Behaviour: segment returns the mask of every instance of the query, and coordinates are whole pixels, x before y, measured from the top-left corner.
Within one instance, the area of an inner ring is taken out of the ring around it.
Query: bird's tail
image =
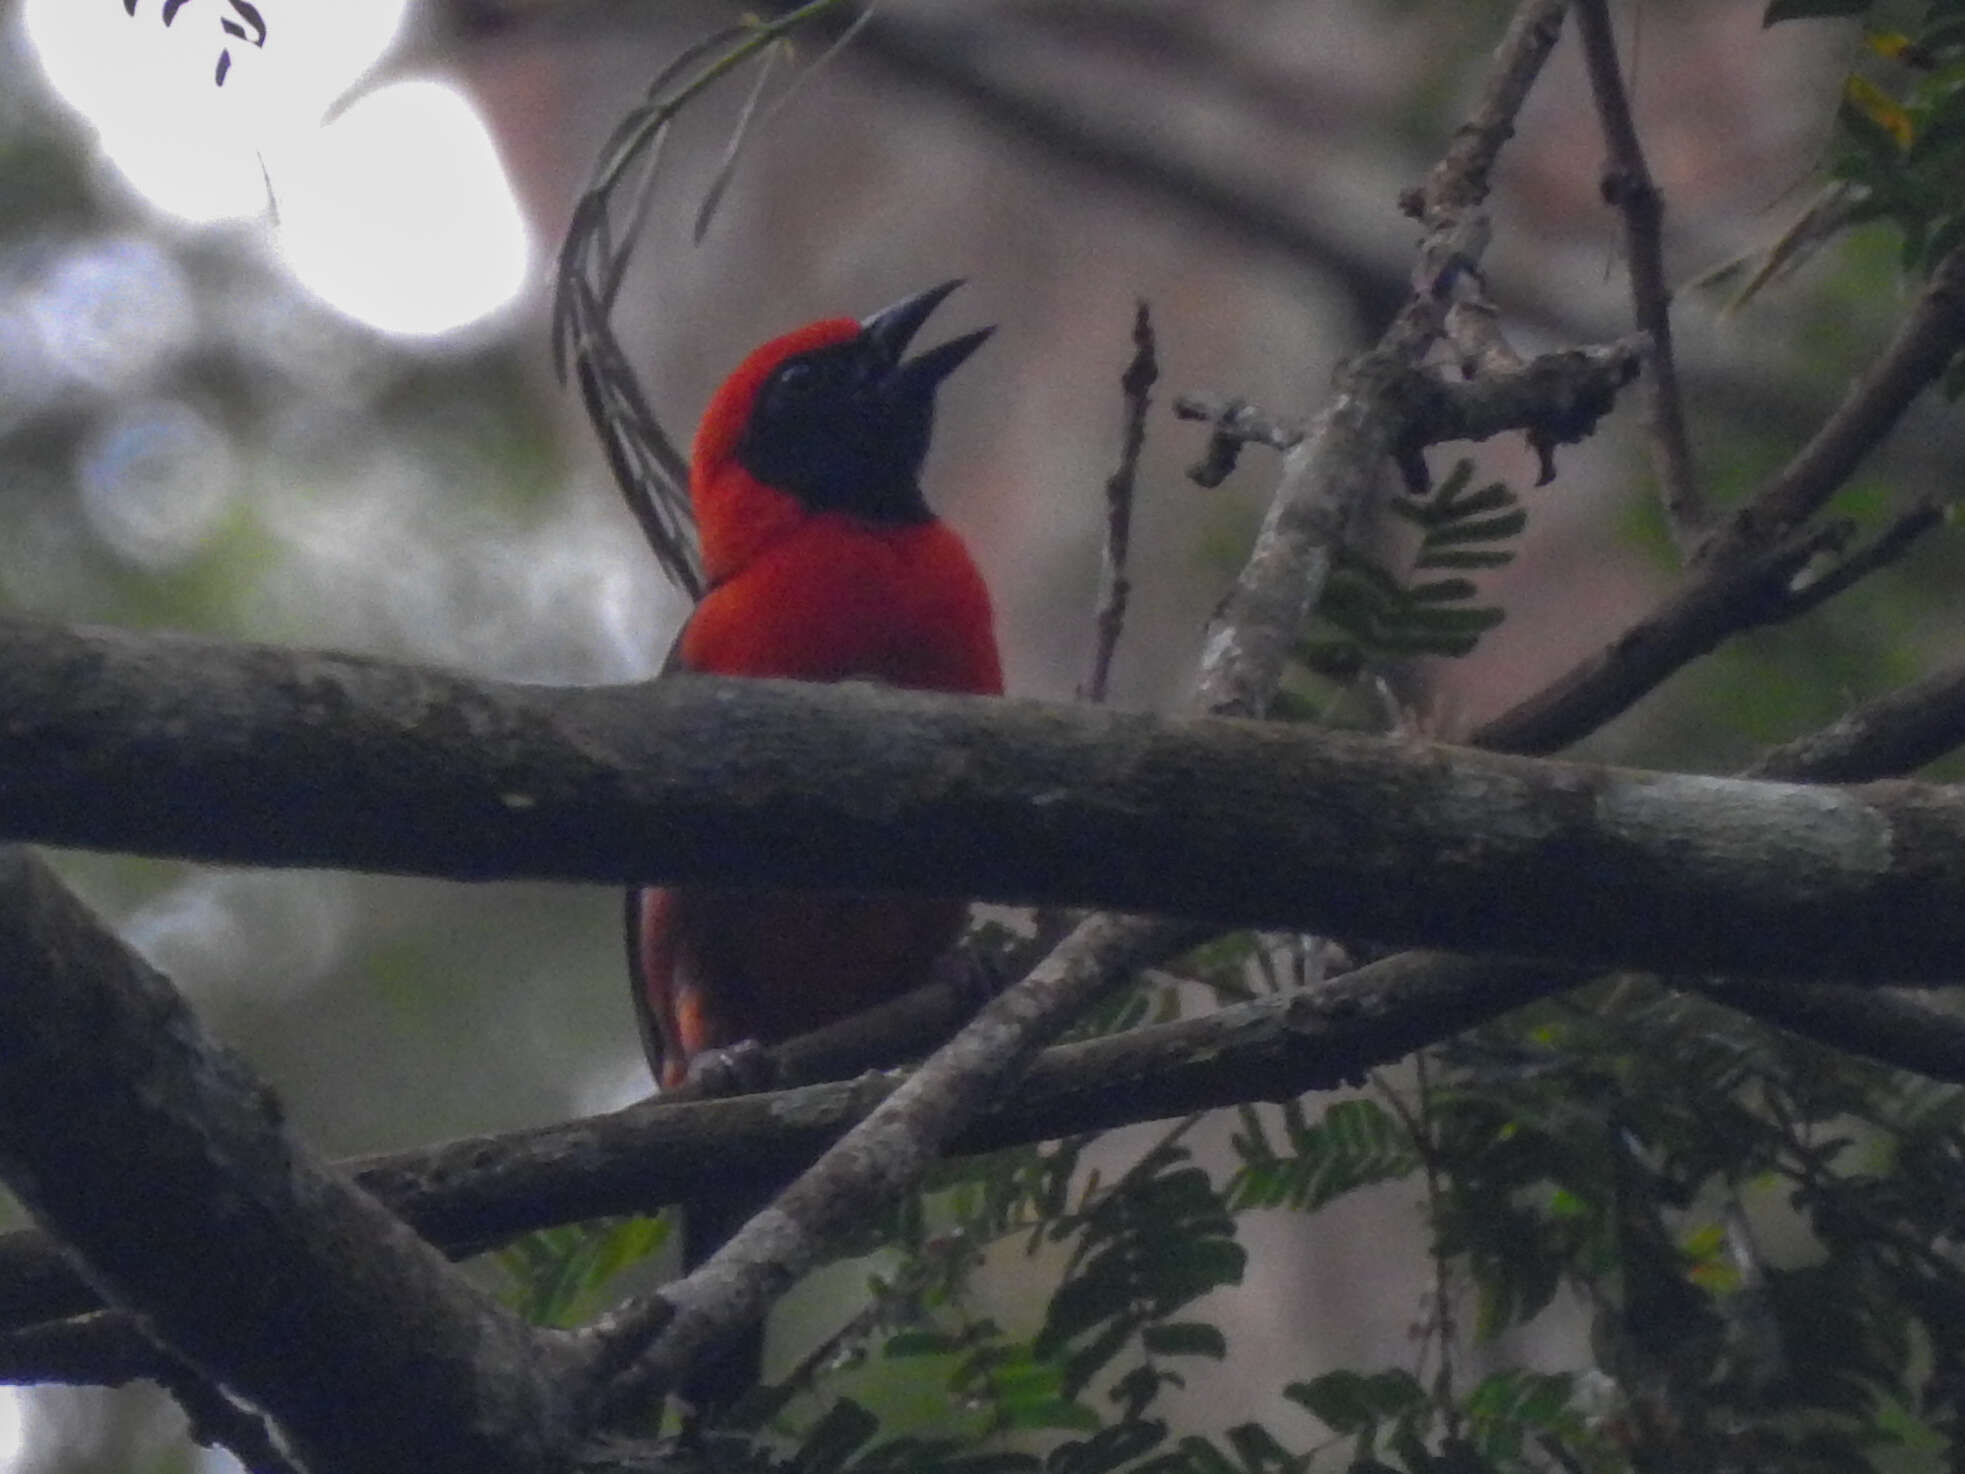
[[[697,1420],[708,1425],[720,1424],[761,1381],[764,1329],[761,1320],[746,1328],[739,1339],[719,1351],[706,1354],[691,1368],[678,1389]],[[682,1268],[685,1274],[693,1272],[736,1233],[737,1229],[768,1202],[770,1195],[746,1196],[698,1200],[684,1205]]]

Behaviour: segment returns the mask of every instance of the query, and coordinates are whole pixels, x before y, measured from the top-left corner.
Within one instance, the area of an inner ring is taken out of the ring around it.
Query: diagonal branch
[[[1098,906],[1381,941],[1594,963],[1816,977],[1921,980],[1949,975],[1965,937],[1965,913],[1945,898],[1965,890],[1965,792],[1923,784],[1799,790],[1766,782],[1640,772],[1264,722],[1159,718],[1090,707],[803,683],[676,677],[634,688],[525,688],[370,660],[111,632],[72,632],[0,620],[0,763],[4,838],[266,864],[322,864],[434,875],[845,889]],[[1231,624],[1210,637],[1221,661],[1201,689],[1271,678],[1283,645]],[[1325,558],[1311,519],[1281,518],[1264,554],[1282,569]]]
[[[1820,555],[1841,547],[1854,532],[1846,523],[1803,532],[1736,565],[1718,567],[1690,579],[1616,639],[1474,731],[1467,740],[1477,746],[1504,752],[1553,753],[1584,737],[1629,708],[1671,676],[1736,633],[1788,617],[1799,607],[1792,587],[1800,574]]]
[[[208,1037],[171,985],[121,946],[39,861],[15,847],[0,852],[0,1175],[112,1303],[132,1307],[172,1350],[275,1416],[310,1465],[383,1471],[513,1471],[542,1467],[570,1434],[563,1349],[476,1291],[379,1204],[352,1188],[287,1135],[276,1103],[240,1060]]]
[[[1773,480],[1730,517],[1701,556],[1700,563],[1716,571],[1742,563],[1789,534],[1818,512],[1848,479],[1865,456],[1886,437],[1918,395],[1935,382],[1965,345],[1965,245],[1945,255],[1883,353],[1859,376],[1837,408]]]
[[[1854,531],[1843,523],[1810,529],[1805,526],[1965,345],[1965,246],[1947,254],[1887,349],[1863,374],[1821,428],[1773,479],[1727,521],[1702,548],[1690,579],[1641,621],[1472,735],[1476,745],[1517,752],[1553,752],[1579,739],[1626,710],[1684,666],[1735,633],[1815,608],[1824,594],[1794,587],[1796,577],[1817,553],[1841,548]],[[1854,562],[1853,576],[1873,570],[1886,555],[1896,556],[1927,523],[1915,507]],[[1829,592],[1839,592],[1852,578],[1830,572]]]

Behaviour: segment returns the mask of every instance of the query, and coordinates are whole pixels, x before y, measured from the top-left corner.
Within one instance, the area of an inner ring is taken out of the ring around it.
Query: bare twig
[[[1287,453],[1305,439],[1306,429],[1289,421],[1275,418],[1239,397],[1232,397],[1219,402],[1196,395],[1177,396],[1173,408],[1178,419],[1211,423],[1211,433],[1202,459],[1189,467],[1186,475],[1198,485],[1210,489],[1220,486],[1236,468],[1244,445],[1259,444]]]
[[[1965,344],[1965,245],[1952,250],[1940,262],[1922,293],[1882,354],[1864,371],[1831,415],[1774,479],[1728,520],[1701,554],[1701,563],[1720,570],[1744,562],[1813,516],[1853,473],[1862,458],[1891,431],[1914,399],[1940,376]]]
[[[1778,475],[1703,548],[1691,579],[1636,625],[1473,734],[1476,745],[1521,752],[1554,752],[1621,713],[1689,662],[1736,632],[1806,611],[1903,551],[1931,524],[1929,510],[1914,507],[1822,590],[1795,584],[1806,565],[1820,553],[1841,549],[1854,530],[1842,524],[1798,532],[1965,344],[1965,246],[1947,255],[1891,344],[1856,383],[1829,419]]]
[[[1946,516],[1946,503],[1927,497],[1904,511],[1871,541],[1843,555],[1817,578],[1798,580],[1791,590],[1790,608],[1782,617],[1793,617],[1829,601],[1870,574],[1902,558],[1919,539],[1942,524]]]
[[[1531,696],[1484,724],[1469,739],[1474,745],[1512,752],[1554,752],[1588,734],[1632,705],[1694,659],[1744,630],[1791,620],[1812,611],[1871,574],[1902,558],[1919,539],[1945,521],[1945,504],[1927,498],[1902,513],[1869,543],[1844,554],[1857,529],[1843,519],[1799,532],[1782,545],[1741,563],[1715,565],[1694,576],[1640,621]],[[1838,560],[1816,575],[1810,565],[1831,554]]]
[[[1616,393],[1638,377],[1643,355],[1640,339],[1545,353],[1527,363],[1490,345],[1477,376],[1458,382],[1429,367],[1411,367],[1393,391],[1401,402],[1404,429],[1393,454],[1402,457],[1438,443],[1460,440],[1479,441],[1507,431],[1524,431],[1541,460],[1541,482],[1554,479],[1553,449],[1585,438],[1614,405]],[[1306,431],[1233,398],[1221,403],[1190,395],[1176,400],[1178,418],[1210,422],[1212,430],[1203,460],[1187,472],[1198,484],[1212,488],[1233,471],[1243,445],[1257,443],[1287,452],[1303,442]],[[1460,301],[1446,314],[1449,325],[1468,302]]]
[[[1610,160],[1602,181],[1603,198],[1622,212],[1637,326],[1650,338],[1652,366],[1649,394],[1653,458],[1661,486],[1667,521],[1682,556],[1689,561],[1707,532],[1708,514],[1696,478],[1674,357],[1662,243],[1663,199],[1651,177],[1636,130],[1619,63],[1607,0],[1577,0],[1577,27]]]
[[[1129,540],[1139,458],[1143,449],[1150,391],[1158,376],[1154,335],[1148,302],[1139,300],[1133,329],[1134,355],[1120,381],[1125,407],[1120,462],[1106,484],[1106,532],[1101,563],[1100,592],[1095,622],[1095,644],[1089,677],[1081,693],[1082,698],[1098,704],[1106,699],[1111,663],[1122,633],[1131,587],[1128,571]]]
[[[1617,393],[1638,377],[1643,357],[1640,340],[1628,339],[1606,344],[1556,351],[1504,368],[1500,357],[1490,357],[1485,373],[1456,383],[1429,369],[1416,370],[1406,391],[1415,431],[1398,450],[1413,454],[1428,445],[1455,440],[1478,441],[1509,431],[1523,431],[1540,461],[1538,484],[1546,484],[1555,478],[1554,450],[1561,445],[1577,443],[1594,432],[1600,420],[1614,408]]]

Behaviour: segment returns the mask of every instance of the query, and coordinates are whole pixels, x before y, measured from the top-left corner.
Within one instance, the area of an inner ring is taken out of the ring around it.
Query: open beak
[[[935,388],[990,336],[994,327],[980,329],[933,348],[911,360],[902,363],[902,354],[936,307],[962,283],[960,277],[911,296],[863,320],[862,331],[892,367],[888,381],[889,390],[910,390],[932,397]]]

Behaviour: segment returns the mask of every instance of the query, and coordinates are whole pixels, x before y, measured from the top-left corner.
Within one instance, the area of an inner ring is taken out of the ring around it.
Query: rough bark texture
[[[1570,962],[1836,979],[1937,980],[1955,976],[1965,936],[1965,796],[1946,788],[1892,783],[1842,790],[1563,764],[1244,721],[1183,719],[850,687],[676,679],[638,688],[528,689],[348,657],[0,623],[0,837],[262,864],[318,864],[459,876],[742,883],[966,894],[990,900],[1066,902]]]
[[[395,1217],[295,1144],[284,1129],[276,1102],[239,1059],[209,1038],[171,985],[124,950],[34,857],[12,847],[0,849],[0,1172],[41,1223],[58,1236],[108,1303],[140,1309],[145,1324],[174,1350],[274,1414],[312,1468],[424,1474],[533,1470],[567,1447],[571,1429],[549,1342],[471,1288]]]

